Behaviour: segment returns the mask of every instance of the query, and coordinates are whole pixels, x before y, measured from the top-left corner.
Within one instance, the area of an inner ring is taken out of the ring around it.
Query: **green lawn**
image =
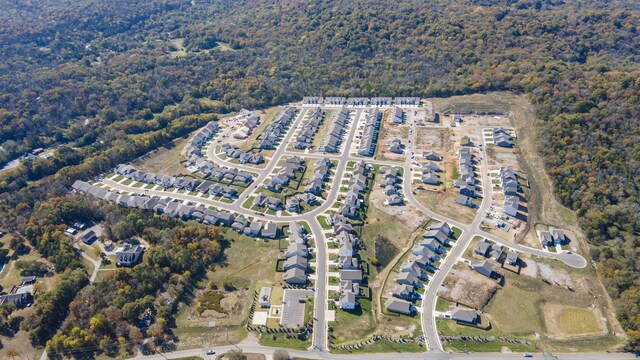
[[[144,185],[146,184],[142,182],[138,182],[133,185],[131,186],[134,188],[139,188],[143,186]]]
[[[438,296],[436,303],[436,311],[439,311],[444,312],[449,310],[449,306],[452,305],[453,305],[453,303],[443,298],[439,297]]]
[[[494,327],[500,329],[501,332],[518,336],[524,336],[531,335],[536,332],[542,333],[542,316],[539,305],[540,297],[537,293],[520,289],[514,286],[507,286],[497,292],[487,308],[487,311],[492,315]]]
[[[452,231],[453,235],[452,236],[454,240],[457,240],[462,233],[462,230],[456,227],[452,227]]]
[[[425,352],[425,347],[417,342],[412,342],[404,344],[391,342],[387,340],[380,340],[372,344],[364,346],[360,349],[356,350],[349,350],[333,349],[331,353],[342,354],[371,353],[412,353]]]
[[[292,339],[286,339],[284,334],[261,334],[259,341],[261,345],[266,346],[280,348],[285,348],[297,350],[307,350],[311,345],[311,338],[313,334],[309,335],[306,340],[300,340],[296,338]]]
[[[519,344],[515,344],[505,343],[498,340],[485,343],[480,343],[473,341],[452,341],[443,343],[443,348],[451,350],[455,352],[464,352],[468,351],[475,352],[500,352],[503,347],[507,347],[514,352],[537,352],[534,341],[531,340],[534,345],[530,346]],[[489,331],[467,326],[457,324],[453,321],[448,319],[436,318],[436,324],[438,331],[441,335],[484,336],[482,337],[497,336],[497,334],[492,330]],[[505,334],[506,337],[513,338],[513,336]]]
[[[331,229],[331,226],[328,221],[327,217],[320,215],[317,218],[318,221],[321,227],[326,230]]]
[[[127,179],[123,182],[121,183],[124,185],[129,185],[134,181],[131,179]]]
[[[335,319],[336,321],[330,324],[334,330],[330,335],[334,344],[339,345],[345,343],[351,343],[355,341],[368,340],[373,334],[376,329],[376,324],[373,316],[372,307],[372,303],[369,299],[358,298],[359,305],[356,309],[351,311],[337,310]]]
[[[119,175],[117,176],[112,180],[118,182],[122,180],[123,178],[124,180],[124,176],[123,175]],[[105,177],[108,178],[108,177],[109,176]]]

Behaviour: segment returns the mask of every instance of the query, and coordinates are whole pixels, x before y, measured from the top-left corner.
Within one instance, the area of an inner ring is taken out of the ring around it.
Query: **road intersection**
[[[300,112],[290,127],[264,168],[234,164],[226,161],[215,155],[215,145],[210,145],[206,153],[209,160],[223,166],[259,174],[252,185],[248,187],[231,204],[196,195],[156,189],[134,189],[129,185],[125,185],[112,179],[102,179],[103,184],[121,191],[144,192],[149,195],[172,198],[211,206],[264,221],[282,222],[301,221],[308,223],[316,244],[316,263],[314,325],[314,332],[311,351],[305,352],[289,351],[293,355],[307,358],[348,359],[371,357],[371,355],[336,355],[328,353],[326,312],[328,308],[327,269],[327,245],[324,232],[316,217],[324,213],[332,207],[338,199],[342,182],[346,175],[345,171],[350,161],[364,161],[371,164],[404,167],[404,195],[408,203],[433,219],[447,222],[463,231],[428,283],[422,302],[421,321],[429,357],[435,359],[484,359],[488,357],[482,354],[472,355],[449,354],[443,350],[436,327],[434,314],[437,292],[447,275],[476,235],[484,237],[520,252],[561,261],[571,267],[581,268],[587,265],[586,260],[578,254],[554,253],[502,240],[480,229],[480,225],[489,206],[493,189],[488,175],[486,153],[481,156],[481,181],[483,189],[483,198],[475,217],[470,224],[465,224],[438,214],[422,205],[414,196],[411,187],[413,181],[412,166],[412,157],[415,153],[417,126],[412,120],[408,120],[410,140],[405,152],[406,157],[405,161],[386,161],[358,156],[350,153],[358,128],[358,122],[366,107],[355,107],[353,120],[344,139],[341,153],[335,154],[300,152],[286,150],[297,130],[311,106],[302,106]],[[305,158],[327,158],[337,161],[333,182],[328,188],[326,199],[321,205],[304,214],[272,215],[247,209],[242,206],[254,193],[257,187],[264,183],[276,168],[282,157],[299,156]],[[248,352],[269,354],[273,349],[254,344],[239,347]],[[204,348],[165,354],[177,357],[197,355],[201,356]],[[598,358],[597,355],[584,354],[576,355],[571,354],[557,357],[569,359],[579,358],[583,359]],[[398,354],[376,354],[376,359],[398,359]],[[403,359],[424,358],[424,355],[412,354],[402,354]],[[521,357],[521,355],[494,354],[502,358]],[[614,358],[630,358],[625,354],[616,354]],[[482,135],[482,126],[473,129]],[[220,142],[220,136],[214,143]],[[484,152],[484,145],[480,150]]]

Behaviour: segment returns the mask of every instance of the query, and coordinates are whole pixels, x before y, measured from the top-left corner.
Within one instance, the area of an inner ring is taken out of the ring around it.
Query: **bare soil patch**
[[[450,279],[454,284],[450,289],[440,293],[439,296],[454,302],[457,302],[476,309],[483,309],[489,302],[499,287],[494,281],[484,278],[479,275],[474,274],[465,269],[451,274]]]

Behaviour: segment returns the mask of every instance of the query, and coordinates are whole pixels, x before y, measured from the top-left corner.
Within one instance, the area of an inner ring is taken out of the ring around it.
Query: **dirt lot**
[[[421,204],[435,212],[447,217],[454,219],[463,223],[471,223],[476,214],[476,210],[469,207],[460,205],[454,202],[458,193],[456,188],[451,188],[444,191],[439,191],[421,190],[417,192],[416,198]]]
[[[409,138],[409,129],[407,125],[401,124],[395,124],[391,119],[391,108],[383,113],[383,119],[381,125],[381,129],[377,147],[376,148],[376,156],[382,160],[391,160],[404,161],[406,157],[406,154],[398,154],[388,151],[389,146],[387,145],[393,140],[398,139],[407,147]]]
[[[387,197],[380,186],[377,180],[369,198],[370,206],[374,206],[387,215],[393,216],[394,221],[401,224],[411,232],[415,231],[419,225],[427,221],[430,218],[412,206],[406,204],[398,206],[398,205],[391,206],[383,204],[385,203]],[[406,242],[409,239],[403,239],[400,244],[394,242],[394,245],[399,246]],[[370,219],[371,222],[377,219]]]
[[[173,176],[179,174],[189,174],[185,167],[181,162],[185,162],[183,151],[188,141],[192,134],[187,138],[179,138],[173,141],[170,146],[165,147],[161,147],[146,154],[138,161],[131,163],[135,168],[143,171],[156,173]]]
[[[450,274],[445,281],[447,289],[446,291],[439,292],[439,296],[450,301],[457,302],[476,309],[483,309],[491,299],[499,286],[495,281],[475,273],[468,269],[466,265],[461,265],[452,270]]]

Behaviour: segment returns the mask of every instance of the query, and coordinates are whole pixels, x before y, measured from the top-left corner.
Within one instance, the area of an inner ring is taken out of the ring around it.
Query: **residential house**
[[[286,271],[293,268],[298,268],[304,270],[308,269],[308,260],[304,257],[296,255],[295,255],[286,259],[284,263],[284,270]]]
[[[342,310],[354,310],[357,304],[356,298],[356,294],[352,292],[345,292],[340,295],[339,304],[339,305]]]
[[[450,312],[452,319],[459,322],[470,324],[475,324],[479,321],[479,317],[477,313],[474,309],[463,308],[459,307],[454,307]]]
[[[386,305],[387,311],[392,312],[408,315],[412,315],[415,311],[415,309],[410,302],[395,298],[387,300]]]
[[[133,244],[125,243],[123,247],[120,251],[116,252],[116,266],[123,266],[127,267],[132,266],[137,263],[145,248],[138,244]]]
[[[270,238],[275,238],[277,233],[277,228],[276,224],[271,221],[269,221],[262,230],[261,234],[262,234],[263,237]]]
[[[306,284],[307,280],[307,276],[304,270],[297,267],[293,267],[285,272],[283,279],[286,283],[293,285],[302,285]]]
[[[488,254],[490,247],[491,249],[491,243],[485,238],[483,239],[478,241],[474,249],[474,253],[479,255],[482,256],[487,256],[487,252]]]
[[[493,267],[486,261],[481,261],[477,262],[473,262],[470,267],[475,271],[485,276],[490,278],[494,278],[497,274],[497,273]]]

